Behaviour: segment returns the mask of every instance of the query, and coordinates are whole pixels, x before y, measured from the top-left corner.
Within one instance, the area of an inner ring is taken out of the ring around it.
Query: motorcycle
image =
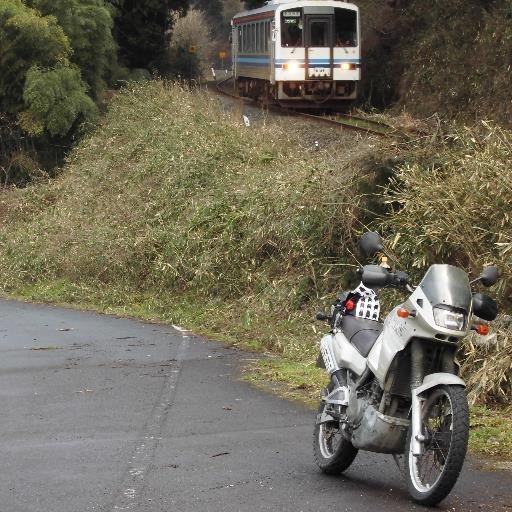
[[[469,430],[469,411],[464,382],[458,375],[459,365],[456,356],[462,339],[473,330],[482,336],[489,333],[488,323],[497,317],[498,304],[489,296],[471,291],[477,281],[489,288],[499,280],[500,274],[496,267],[486,267],[478,278],[471,282],[465,271],[454,266],[441,264],[431,265],[418,286],[411,286],[407,273],[397,270],[394,259],[377,233],[364,233],[360,241],[360,249],[369,258],[380,257],[380,264],[366,265],[358,270],[361,276],[361,285],[353,291],[342,294],[333,306],[330,315],[318,314],[317,319],[330,322],[331,331],[321,339],[319,363],[330,375],[330,383],[322,393],[314,430],[314,455],[319,468],[326,474],[340,474],[352,464],[359,450],[392,454],[396,457],[403,454],[408,491],[413,500],[423,505],[434,506],[448,495],[457,481],[465,459]],[[382,323],[379,318],[380,306],[377,291],[385,286],[403,289],[411,295],[389,313]]]

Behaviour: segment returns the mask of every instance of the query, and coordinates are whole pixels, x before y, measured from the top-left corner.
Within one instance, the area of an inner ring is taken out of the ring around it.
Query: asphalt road
[[[363,512],[374,509],[384,512],[422,510],[408,500],[403,482],[391,456],[360,454],[344,477],[327,477],[318,472],[311,455],[313,411],[256,390],[240,380],[240,367],[252,356],[169,327],[43,306],[0,301],[0,400],[2,411],[0,446],[1,453],[0,512],[149,511],[346,511]],[[512,511],[512,476],[508,473],[477,471],[468,464],[451,497],[443,502],[440,511]]]

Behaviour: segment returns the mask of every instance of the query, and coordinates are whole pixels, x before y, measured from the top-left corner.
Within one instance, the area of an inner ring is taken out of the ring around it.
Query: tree
[[[264,6],[266,2],[263,0],[244,0],[244,2],[246,6],[247,9],[253,9],[258,8]]]
[[[205,13],[199,9],[193,8],[183,17],[176,17],[172,34],[171,45],[171,62],[173,69],[173,75],[188,79],[194,79],[205,73],[210,66],[216,54],[216,42],[213,40],[211,26],[207,21]]]
[[[212,20],[221,21],[222,17],[222,13],[223,7],[221,0],[194,0],[193,7],[202,11]]]
[[[121,59],[129,68],[143,68],[151,70],[166,71],[168,56],[168,50],[173,21],[171,17],[171,11],[178,11],[181,15],[185,14],[189,4],[189,0],[108,0],[116,8],[115,27],[115,37],[119,46]]]
[[[224,0],[223,5],[223,15],[225,22],[229,24],[234,16],[236,14],[245,10],[246,8],[242,0]]]
[[[80,71],[74,67],[57,65],[54,69],[48,70],[33,66],[27,74],[23,97],[28,109],[21,118],[29,131],[35,133],[42,132],[44,128],[51,136],[65,136],[71,129],[79,115],[91,120],[97,116],[97,109],[95,103],[87,94],[87,85],[81,80]]]
[[[108,79],[117,63],[116,46],[112,33],[113,23],[111,8],[102,0],[32,0],[32,4],[39,12],[45,16],[51,15],[55,17],[69,39],[72,50],[71,61],[79,67],[83,78],[89,86],[94,98],[98,98],[105,88]]]
[[[97,119],[98,109],[89,94],[89,87],[82,78],[80,68],[72,62],[73,50],[67,35],[54,16],[44,16],[36,9],[19,0],[0,0],[0,179],[5,183],[23,185],[34,176],[41,175],[41,168],[50,169],[63,160],[64,152],[63,147],[70,145],[72,135],[82,121]]]
[[[36,10],[27,6],[19,0],[3,0],[0,4],[0,110],[6,114],[8,119],[17,120],[26,132],[35,135],[46,131],[53,135],[66,135],[79,118],[93,119],[98,111],[87,93],[87,86],[82,80],[79,69],[69,61],[73,50],[63,29],[59,26],[55,17],[42,15]],[[59,122],[55,119],[60,115],[64,116]]]

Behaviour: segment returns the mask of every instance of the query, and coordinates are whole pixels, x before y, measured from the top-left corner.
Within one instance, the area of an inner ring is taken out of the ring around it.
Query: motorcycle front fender
[[[413,390],[413,393],[419,396],[421,395],[426,391],[435,387],[443,385],[459,385],[466,388],[465,382],[459,377],[455,375],[447,373],[434,373],[426,376],[423,381],[422,385]]]
[[[442,385],[454,385],[466,387],[465,383],[462,379],[455,375],[447,373],[436,373],[425,376],[422,385],[412,390],[411,417],[411,430],[412,428],[410,448],[414,456],[419,456],[422,452],[422,443],[425,439],[422,433],[421,425],[423,396],[425,392]]]

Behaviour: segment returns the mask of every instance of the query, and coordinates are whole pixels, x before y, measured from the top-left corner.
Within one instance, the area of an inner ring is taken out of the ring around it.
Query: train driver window
[[[317,21],[311,21],[310,26],[310,47],[330,47],[331,45],[329,41],[329,22],[324,20]]]
[[[281,21],[281,47],[299,47],[303,46],[303,31],[302,14],[301,9],[295,9],[293,10],[286,10],[282,12]]]
[[[340,8],[335,8],[335,47],[357,47],[357,15],[356,11]]]

